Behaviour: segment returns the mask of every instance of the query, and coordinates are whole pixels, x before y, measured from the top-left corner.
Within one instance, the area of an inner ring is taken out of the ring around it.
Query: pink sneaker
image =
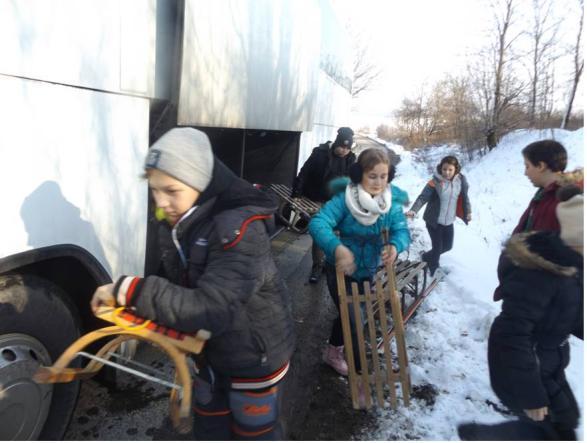
[[[344,346],[335,346],[328,344],[323,353],[322,358],[324,362],[330,366],[337,372],[343,376],[348,376],[348,366],[346,361],[344,357]]]

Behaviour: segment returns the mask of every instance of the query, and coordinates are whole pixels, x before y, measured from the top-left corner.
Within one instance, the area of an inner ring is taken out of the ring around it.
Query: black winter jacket
[[[174,227],[174,234],[167,222],[162,222],[159,232],[162,270],[161,276],[149,276],[140,281],[133,293],[129,304],[135,305],[137,315],[190,334],[202,328],[211,332],[211,338],[205,345],[204,354],[208,363],[217,371],[230,376],[243,377],[261,377],[276,371],[289,360],[294,348],[294,336],[289,297],[272,257],[265,221],[270,220],[277,206],[263,193],[234,175],[216,159],[212,182],[196,203],[200,205],[188,216]],[[186,258],[184,262],[174,241],[174,237]]]
[[[434,227],[438,226],[438,221],[440,210],[440,199],[437,191],[438,181],[434,176],[426,185],[410,209],[412,212],[418,212],[423,205],[427,204],[423,217],[426,223]],[[464,175],[460,172],[461,182],[461,190],[457,202],[457,210],[456,215],[464,221],[468,225],[467,215],[471,213],[471,206],[468,194],[468,181]]]
[[[502,311],[494,321],[489,335],[488,360],[492,387],[502,402],[512,410],[520,412],[524,409],[533,409],[545,406],[549,407],[551,419],[561,422],[575,423],[578,417],[575,401],[565,379],[564,370],[569,361],[569,346],[567,340],[582,315],[579,309],[582,292],[583,257],[563,243],[556,233],[542,232],[515,234],[507,243],[505,251],[511,263],[501,270],[502,292],[503,298]]]
[[[304,164],[294,182],[293,189],[294,195],[302,195],[316,202],[326,202],[332,197],[328,190],[328,184],[332,179],[342,176],[348,176],[350,167],[356,160],[355,154],[351,152],[344,157],[339,157],[334,154],[331,142],[327,142],[313,149],[312,153]]]

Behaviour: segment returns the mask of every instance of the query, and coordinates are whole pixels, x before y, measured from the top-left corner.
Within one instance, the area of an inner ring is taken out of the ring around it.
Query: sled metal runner
[[[305,197],[291,197],[292,189],[285,185],[279,184],[271,184],[268,188],[277,195],[280,201],[280,204],[276,214],[279,219],[291,230],[299,234],[303,234],[307,232],[309,223],[311,217],[320,210],[322,205]]]
[[[397,261],[395,265],[396,281],[396,289],[400,295],[402,320],[405,327],[410,319],[413,318],[417,310],[439,282],[439,278],[434,278],[428,279],[428,268],[426,263],[406,260],[401,261]],[[388,284],[387,273],[385,269],[381,268],[376,275],[376,280],[381,281],[383,288],[386,289]],[[395,327],[393,321],[391,321],[388,328],[387,333],[390,339],[395,335]],[[383,340],[378,340],[378,350],[381,351],[384,344]],[[375,288],[375,284],[371,286],[372,292]],[[373,307],[376,313],[377,307]]]
[[[159,325],[136,316],[132,312],[122,308],[100,307],[95,315],[99,318],[115,325],[102,328],[91,332],[81,337],[66,349],[52,367],[41,366],[33,376],[34,381],[41,384],[52,383],[66,383],[71,381],[88,379],[97,374],[104,365],[111,366],[140,377],[163,385],[170,388],[170,416],[174,427],[181,433],[190,432],[192,425],[191,413],[192,393],[192,382],[187,358],[189,354],[199,354],[202,350],[206,340],[210,338],[210,332],[201,329],[194,335],[185,334]],[[173,382],[162,379],[163,373],[147,366],[122,357],[114,352],[123,342],[136,339],[145,341],[161,349],[168,355],[175,365],[175,376]],[[94,342],[107,338],[111,339],[94,355],[82,351]],[[79,356],[86,357],[91,361],[83,368],[69,368],[69,364]],[[109,361],[114,358],[126,364]]]

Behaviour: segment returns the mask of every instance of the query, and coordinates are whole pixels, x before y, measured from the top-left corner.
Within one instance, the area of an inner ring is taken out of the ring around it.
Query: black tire
[[[9,275],[0,277],[0,338],[5,334],[22,334],[30,336],[37,340],[44,346],[53,362],[62,354],[64,350],[80,336],[80,326],[79,315],[76,308],[67,297],[61,288],[49,281],[33,275]],[[50,409],[47,418],[38,439],[47,440],[58,440],[62,439],[73,414],[79,393],[80,383],[76,382],[54,384]]]

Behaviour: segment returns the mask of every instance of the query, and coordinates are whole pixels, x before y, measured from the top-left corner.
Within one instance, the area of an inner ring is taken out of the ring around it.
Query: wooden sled
[[[52,383],[64,383],[92,378],[105,365],[113,366],[141,377],[171,387],[170,400],[170,416],[174,427],[181,433],[188,433],[192,427],[191,411],[192,403],[192,381],[187,360],[188,354],[197,354],[201,352],[205,342],[210,336],[209,331],[201,330],[195,335],[188,335],[159,325],[136,316],[123,308],[100,307],[95,316],[114,325],[96,330],[82,336],[66,349],[53,366],[47,367],[41,366],[33,377],[34,381],[41,384]],[[146,373],[141,373],[109,361],[115,351],[123,342],[136,339],[145,341],[162,349],[175,364],[174,383],[166,382]],[[111,338],[94,356],[82,351],[93,342],[106,338]],[[90,362],[83,368],[69,368],[69,364],[79,356],[90,358]]]
[[[404,335],[404,324],[400,300],[397,289],[395,268],[392,263],[384,268],[384,274],[377,274],[373,288],[368,282],[364,282],[361,290],[356,282],[351,283],[351,291],[348,295],[343,272],[337,271],[337,284],[344,341],[344,347],[349,370],[349,382],[353,409],[360,409],[364,406],[359,404],[359,385],[361,385],[365,394],[365,408],[369,409],[374,405],[372,396],[374,392],[378,406],[383,408],[387,396],[393,409],[397,407],[396,385],[400,383],[404,405],[409,407],[411,386],[408,360]],[[353,334],[356,334],[357,353],[359,357],[359,371],[356,370],[353,343]],[[356,326],[355,331],[351,330],[351,315]],[[393,324],[393,334],[389,333],[391,324]],[[385,289],[383,283],[383,275],[386,279]],[[409,272],[403,277],[408,278]]]
[[[272,184],[268,187],[279,197],[280,203],[277,213],[277,217],[291,230],[299,234],[303,234],[307,232],[310,220],[313,215],[320,210],[321,204],[315,202],[305,197],[291,197],[292,189],[282,184]]]

